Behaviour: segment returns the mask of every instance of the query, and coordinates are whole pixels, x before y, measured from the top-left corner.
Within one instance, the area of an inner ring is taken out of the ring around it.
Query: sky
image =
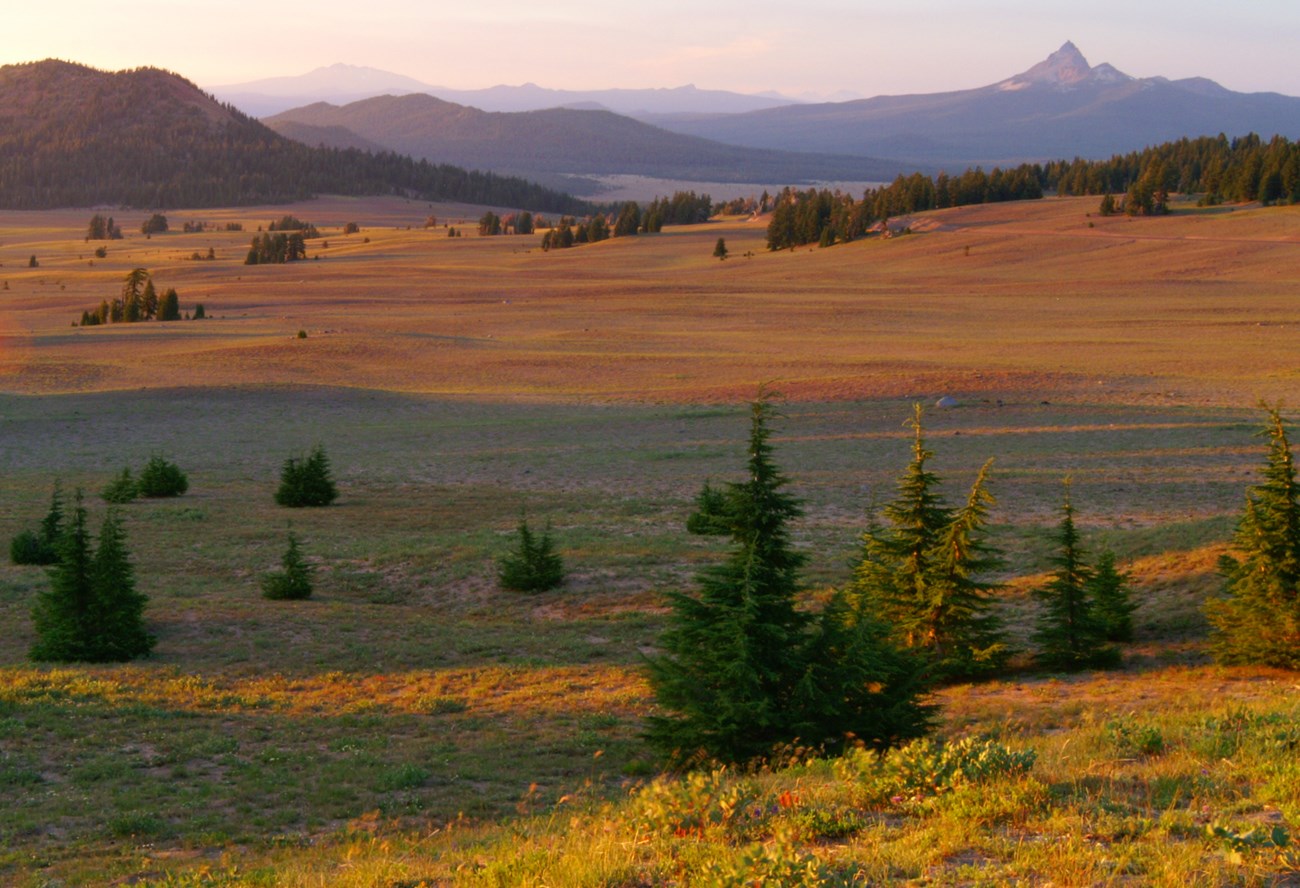
[[[316,0],[306,3],[175,0],[7,0],[0,40],[0,64],[55,57],[110,70],[149,65],[172,70],[207,88],[296,74],[339,62],[399,73],[432,85],[463,89],[529,82],[560,89],[675,87],[690,83],[706,89],[826,96],[843,92],[860,96],[947,91],[988,85],[1032,66],[1070,39],[1093,65],[1106,61],[1132,76],[1208,77],[1237,92],[1272,91],[1300,97],[1300,68],[1291,54],[1300,43],[1300,4],[1292,0],[1252,0],[1243,4],[1193,0],[996,0],[977,3],[970,0],[655,0]]]

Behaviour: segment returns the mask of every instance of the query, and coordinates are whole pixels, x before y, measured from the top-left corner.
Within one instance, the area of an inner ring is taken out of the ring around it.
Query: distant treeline
[[[0,207],[22,209],[105,204],[152,208],[233,206],[294,201],[325,193],[353,195],[399,195],[421,199],[526,207],[557,212],[587,212],[588,203],[519,178],[429,163],[394,154],[311,147],[282,137],[231,106],[218,104],[181,78],[150,68],[110,75],[68,63],[48,62],[6,67],[0,82]]]
[[[860,237],[878,222],[895,216],[956,206],[1038,198],[1049,192],[1065,195],[1124,195],[1127,207],[1145,213],[1161,205],[1159,196],[1174,192],[1201,194],[1206,205],[1225,201],[1300,202],[1300,145],[1278,135],[1268,142],[1253,134],[1230,140],[1225,136],[1180,140],[1099,161],[1078,159],[987,171],[977,167],[954,177],[944,172],[933,178],[917,173],[864,193],[861,201],[837,191],[784,189],[776,198],[767,234],[767,247],[774,250],[812,243],[827,245]]]

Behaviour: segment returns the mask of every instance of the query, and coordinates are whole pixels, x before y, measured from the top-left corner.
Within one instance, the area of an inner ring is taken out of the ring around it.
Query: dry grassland
[[[535,237],[476,237],[477,210],[388,200],[329,200],[289,207],[169,213],[174,229],[187,219],[244,222],[244,233],[164,234],[147,241],[136,230],[91,264],[93,245],[82,241],[87,211],[0,215],[0,274],[11,289],[0,292],[0,390],[33,394],[255,383],[307,383],[494,399],[714,401],[747,397],[766,379],[801,401],[951,395],[1116,404],[1241,406],[1262,398],[1296,400],[1300,338],[1300,208],[1182,209],[1167,219],[1092,218],[1090,197],[948,210],[910,219],[915,236],[769,254],[763,251],[764,223],[732,220],[543,254]],[[217,319],[209,323],[72,329],[81,311],[116,293],[127,269],[148,266],[162,287],[175,286],[186,310],[199,301]],[[241,264],[256,228],[287,210],[320,226],[330,247],[312,242],[314,260],[269,268]],[[468,232],[462,239],[419,227],[429,211]],[[716,237],[725,236],[733,257],[721,263],[710,256]],[[359,221],[363,233],[343,238],[339,229],[345,221]],[[130,233],[142,214],[126,213],[117,221]],[[186,259],[214,247],[216,262]],[[42,267],[24,267],[34,253]]]

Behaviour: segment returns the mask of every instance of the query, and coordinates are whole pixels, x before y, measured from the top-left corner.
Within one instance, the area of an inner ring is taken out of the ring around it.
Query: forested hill
[[[25,209],[106,204],[151,208],[225,206],[302,200],[317,194],[406,194],[414,197],[561,212],[584,212],[586,205],[572,197],[521,179],[418,161],[396,154],[310,147],[281,136],[236,109],[221,104],[180,76],[151,67],[112,73],[62,61],[48,61],[0,67],[0,207]]]

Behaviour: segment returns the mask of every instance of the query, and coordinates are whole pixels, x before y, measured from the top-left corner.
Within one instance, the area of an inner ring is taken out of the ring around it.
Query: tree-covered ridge
[[[420,198],[576,212],[586,209],[582,201],[524,180],[425,162],[394,154],[315,148],[286,139],[230,106],[223,105],[178,75],[152,68],[110,73],[66,62],[48,61],[0,67],[0,207],[23,209],[110,204],[153,208],[227,206],[299,200],[319,194],[402,194]]]
[[[1136,215],[1162,212],[1170,192],[1202,194],[1205,204],[1225,201],[1300,202],[1300,145],[1278,135],[1266,143],[1254,134],[1230,140],[1225,136],[1184,139],[1101,161],[1078,159],[987,171],[977,166],[956,176],[943,172],[932,178],[920,173],[898,177],[888,185],[865,191],[860,201],[839,191],[809,189],[802,192],[787,188],[777,196],[767,234],[768,249],[776,250],[814,242],[826,246],[863,236],[875,223],[900,215],[959,206],[1039,198],[1049,192],[1065,195],[1123,195],[1124,209]]]

